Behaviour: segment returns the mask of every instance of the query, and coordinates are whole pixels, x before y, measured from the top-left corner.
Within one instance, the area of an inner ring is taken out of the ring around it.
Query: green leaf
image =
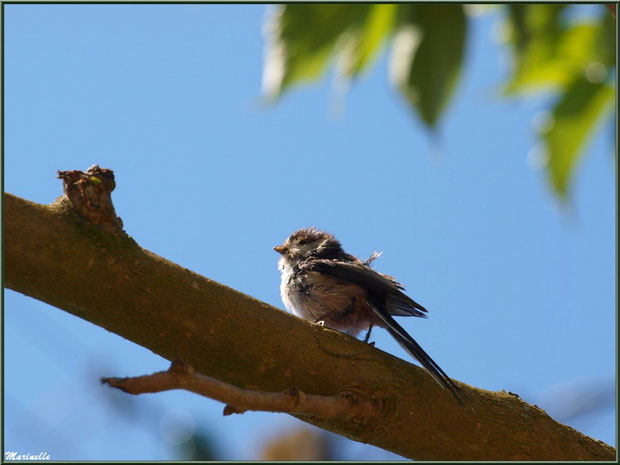
[[[600,33],[600,25],[593,23],[583,23],[567,28],[558,38],[548,35],[532,38],[520,56],[517,68],[511,79],[505,87],[505,93],[509,94],[535,91],[548,86],[563,87],[571,83],[577,75],[581,74],[590,63],[598,61],[598,55],[595,51],[595,43]]]
[[[396,15],[397,6],[393,4],[377,4],[371,5],[363,24],[358,28],[353,27],[350,40],[345,47],[341,55],[342,65],[342,71],[345,76],[352,77],[358,74],[367,67],[379,50],[384,39],[392,29]]]
[[[373,5],[366,4],[287,4],[276,6],[266,24],[267,46],[265,57],[263,81],[264,92],[271,97],[276,97],[293,84],[317,78],[325,71],[331,55],[341,44],[339,39],[348,32],[352,33],[363,26]],[[367,44],[364,51],[367,55],[373,44]],[[365,61],[362,57],[358,61]]]
[[[602,23],[598,40],[595,46],[600,52],[601,57],[601,61],[604,65],[611,66],[616,66],[616,20],[609,12],[605,11],[602,18]]]
[[[519,4],[513,3],[507,5],[508,11],[508,20],[510,28],[510,40],[514,45],[518,51],[522,51],[530,40],[532,33],[527,26],[527,11],[531,6],[527,4]]]
[[[563,200],[566,196],[571,176],[574,171],[580,155],[588,139],[607,111],[612,108],[615,100],[615,91],[613,87],[601,82],[593,83],[585,77],[579,77],[560,98],[552,112],[553,122],[551,129],[542,136],[545,143],[549,158],[548,167],[551,184],[556,192]]]
[[[565,23],[562,16],[565,10],[568,5],[559,3],[551,3],[549,4],[533,4],[528,6],[526,18],[527,27],[531,32],[533,36],[549,35],[557,37],[562,31]]]
[[[466,29],[466,19],[462,5],[402,4],[399,8],[399,23],[394,41],[391,68],[392,77],[399,89],[418,113],[422,120],[430,127],[434,127],[440,115],[452,95],[462,67]]]
[[[544,64],[555,55],[558,39],[565,30],[565,25],[562,19],[562,14],[566,6],[561,4],[510,4],[506,5],[508,12],[504,26],[507,26],[507,33],[508,44],[512,46],[515,56],[516,69],[513,76],[518,77],[525,69],[534,68],[540,64]]]
[[[564,88],[569,85],[586,70],[592,67],[600,74],[609,74],[607,68],[615,65],[615,23],[605,9],[601,7],[601,17],[597,20],[591,19],[570,25],[562,16],[566,5],[551,4],[543,5],[529,5],[513,4],[508,6],[507,23],[509,27],[509,40],[514,50],[515,68],[511,77],[504,88],[504,95],[536,91],[546,88]],[[607,67],[601,72],[601,65]]]
[[[515,3],[506,5],[508,9],[507,21],[510,33],[509,36],[510,41],[516,48],[518,53],[522,51],[529,45],[530,40],[546,36],[549,39],[557,38],[562,32],[564,28],[564,22],[562,18],[562,14],[567,5],[565,4],[520,4]]]

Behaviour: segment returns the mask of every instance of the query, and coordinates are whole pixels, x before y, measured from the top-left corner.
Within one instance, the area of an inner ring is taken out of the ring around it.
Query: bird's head
[[[304,228],[296,231],[287,238],[285,242],[281,245],[274,247],[275,251],[281,254],[283,259],[287,261],[300,261],[311,257],[322,258],[336,258],[344,253],[340,244],[333,235],[315,228]]]

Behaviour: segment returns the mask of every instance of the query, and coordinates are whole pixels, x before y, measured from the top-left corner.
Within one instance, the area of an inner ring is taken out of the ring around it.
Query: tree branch
[[[294,388],[281,392],[265,392],[242,389],[232,385],[195,372],[192,366],[184,362],[175,360],[167,371],[132,378],[102,378],[102,383],[134,395],[159,392],[176,389],[183,389],[226,403],[224,414],[243,413],[248,410],[286,413],[324,418],[340,417],[344,418],[367,417],[374,415],[374,409],[371,403],[349,391],[330,396],[306,394]]]
[[[93,225],[76,213],[70,200],[65,195],[50,205],[41,205],[4,193],[5,258],[5,282],[7,287],[65,310],[143,346],[169,360],[180,359],[190,364],[199,372],[244,390],[270,392],[287,390],[294,386],[304,393],[335,398],[344,392],[352,392],[372,405],[372,411],[354,422],[348,414],[323,417],[295,414],[305,421],[355,440],[373,444],[407,457],[425,460],[615,460],[615,449],[552,420],[543,410],[505,392],[489,392],[458,383],[469,399],[464,409],[422,369],[339,332],[316,326],[183,268],[139,247],[135,241],[117,229]]]

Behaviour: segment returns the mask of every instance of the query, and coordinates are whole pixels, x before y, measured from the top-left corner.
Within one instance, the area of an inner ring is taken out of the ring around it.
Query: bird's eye
[[[304,245],[309,241],[306,239],[300,239],[298,243],[300,244],[298,245]]]

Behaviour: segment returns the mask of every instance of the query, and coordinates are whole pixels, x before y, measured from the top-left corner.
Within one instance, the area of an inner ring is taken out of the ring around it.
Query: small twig
[[[280,392],[267,392],[246,390],[195,372],[192,366],[182,361],[174,360],[169,370],[148,375],[126,378],[102,378],[101,382],[130,394],[152,393],[176,389],[183,389],[226,403],[223,414],[243,413],[248,410],[290,413],[297,415],[307,415],[319,418],[338,417],[348,418],[374,415],[374,408],[371,402],[351,392],[343,392],[333,396],[313,395],[304,393],[295,388]]]

